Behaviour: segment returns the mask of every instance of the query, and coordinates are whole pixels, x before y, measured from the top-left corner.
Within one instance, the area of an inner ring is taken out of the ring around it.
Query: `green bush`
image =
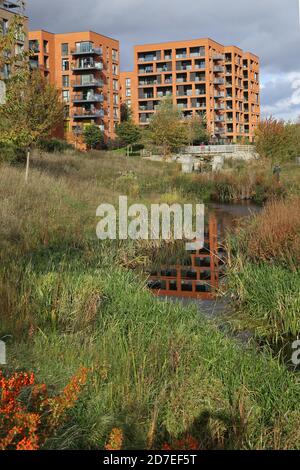
[[[50,139],[41,140],[39,143],[39,148],[44,151],[48,153],[64,153],[70,150],[74,150],[74,149],[73,145],[72,145],[66,141],[54,138]]]
[[[17,147],[13,144],[0,144],[0,163],[4,162],[13,163],[24,161],[25,161],[26,157],[26,151]]]

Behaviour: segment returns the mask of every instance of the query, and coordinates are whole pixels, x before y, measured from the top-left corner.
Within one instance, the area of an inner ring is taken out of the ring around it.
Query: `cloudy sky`
[[[82,0],[28,0],[28,12],[31,29],[44,29],[54,32],[93,30],[120,40],[122,59],[122,70],[131,69],[133,62],[133,45],[171,40],[193,39],[208,36],[224,44],[233,44],[259,55],[261,59],[262,110],[264,114],[286,119],[296,119],[300,114],[300,45],[299,0]]]

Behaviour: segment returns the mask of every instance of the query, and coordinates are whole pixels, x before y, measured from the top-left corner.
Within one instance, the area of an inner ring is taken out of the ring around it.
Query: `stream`
[[[241,218],[247,217],[256,214],[261,211],[262,207],[258,205],[248,202],[241,203],[210,203],[206,205],[206,212],[216,216],[218,227],[218,235],[219,243],[223,244],[227,233],[236,228]],[[225,314],[229,307],[228,301],[219,299],[213,300],[202,300],[187,298],[180,298],[168,297],[163,300],[175,302],[180,302],[186,305],[195,304],[199,309],[207,318],[212,319]]]

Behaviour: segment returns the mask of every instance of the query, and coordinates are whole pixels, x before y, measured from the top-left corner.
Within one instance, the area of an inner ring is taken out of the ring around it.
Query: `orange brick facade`
[[[7,35],[12,21],[15,16],[18,16],[22,18],[23,27],[21,31],[15,36],[16,41],[12,53],[17,55],[21,54],[28,49],[28,19],[25,15],[22,7],[20,7],[19,3],[15,1],[5,0],[0,0],[0,35],[3,36]],[[16,62],[13,67],[6,63],[0,72],[0,79],[7,79],[11,74],[13,70],[11,69],[14,68],[18,68],[18,62]]]
[[[173,42],[135,46],[134,51],[134,71],[130,73],[122,73],[121,102],[128,102],[125,80],[131,77],[131,98],[130,103],[135,122],[142,126],[148,124],[160,101],[164,96],[171,95],[175,104],[181,109],[184,119],[188,119],[193,116],[205,116],[211,137],[220,142],[252,142],[254,138],[254,133],[260,117],[259,66],[259,60],[256,55],[243,52],[240,48],[233,46],[224,46],[208,38],[181,42]]]
[[[70,141],[81,147],[82,143],[82,134],[84,127],[93,123],[97,125],[104,134],[106,140],[113,139],[115,135],[115,127],[120,119],[120,91],[119,68],[119,42],[113,39],[91,31],[60,34],[54,34],[42,30],[29,32],[29,47],[34,52],[31,58],[31,67],[40,69],[50,82],[56,85],[62,91],[62,98],[65,104],[64,136]]]

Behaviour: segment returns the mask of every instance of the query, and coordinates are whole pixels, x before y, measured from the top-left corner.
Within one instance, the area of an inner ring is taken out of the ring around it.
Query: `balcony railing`
[[[88,62],[84,63],[73,64],[72,69],[74,71],[95,70],[103,70],[103,63],[101,62]]]
[[[79,93],[73,95],[73,102],[76,103],[81,103],[96,102],[100,102],[100,103],[104,101],[104,96],[100,94],[89,93],[85,94]]]
[[[225,80],[221,78],[217,78],[215,79],[214,80],[214,84],[224,84],[225,82]]]
[[[16,1],[8,0],[2,0],[4,1],[0,2],[0,7],[5,9],[9,11],[14,10],[14,13],[22,13],[22,10],[20,2]]]
[[[72,86],[75,88],[84,87],[100,87],[100,88],[104,86],[103,80],[91,78],[90,80],[80,81],[82,80],[77,80],[72,82]]]
[[[101,47],[98,47],[98,48],[91,45],[84,45],[86,46],[81,45],[71,50],[71,54],[74,55],[91,55],[89,54],[97,55],[101,56],[103,52]]]
[[[192,90],[188,90],[188,91],[181,92],[177,91],[176,95],[179,96],[192,96],[193,94]]]
[[[104,116],[104,110],[77,110],[79,111],[74,111],[73,115],[73,119],[92,119],[103,118]]]
[[[214,60],[225,60],[225,56],[223,54],[219,54],[215,53],[215,55],[214,53],[212,57],[213,59]]]
[[[220,66],[214,66],[213,71],[216,72],[224,72],[224,67]]]

